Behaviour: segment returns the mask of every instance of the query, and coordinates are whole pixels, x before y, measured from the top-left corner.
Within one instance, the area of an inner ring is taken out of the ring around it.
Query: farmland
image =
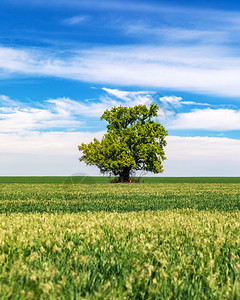
[[[184,183],[171,183],[165,184],[160,184],[1,184],[0,205],[0,213],[10,213],[17,212],[32,213],[37,212],[60,213],[74,213],[90,211],[95,212],[103,211],[110,212],[125,212],[149,210],[187,209],[233,211],[240,208],[240,193],[239,184],[206,184]]]
[[[23,299],[74,299],[135,299],[239,299],[240,295],[240,184],[233,178],[231,182],[177,182],[130,184],[102,184],[94,182],[90,184],[74,184],[65,180],[65,184],[55,183],[2,183],[0,197],[0,298]]]

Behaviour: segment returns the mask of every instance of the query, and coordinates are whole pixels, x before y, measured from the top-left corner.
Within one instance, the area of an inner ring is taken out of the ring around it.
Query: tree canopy
[[[132,107],[114,107],[104,112],[100,120],[107,120],[107,132],[100,141],[95,138],[92,143],[86,144],[82,143],[78,148],[83,154],[79,160],[84,162],[88,165],[94,165],[98,167],[101,173],[109,173],[119,177],[119,182],[129,182],[130,176],[136,171],[142,170],[157,173],[163,173],[163,168],[162,161],[166,159],[164,149],[166,142],[165,138],[168,133],[162,125],[152,119],[157,116],[157,112],[159,108],[156,104],[151,104],[150,109],[145,105],[139,105]]]

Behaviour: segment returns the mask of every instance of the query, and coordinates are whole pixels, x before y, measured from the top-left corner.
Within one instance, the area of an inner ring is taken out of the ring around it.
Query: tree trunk
[[[130,168],[124,168],[124,169],[121,174],[119,180],[120,178],[120,182],[129,182],[130,180]]]

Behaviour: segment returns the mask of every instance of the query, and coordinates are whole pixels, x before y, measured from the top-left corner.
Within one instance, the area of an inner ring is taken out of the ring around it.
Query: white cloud
[[[65,176],[76,175],[81,176],[90,175],[95,176],[100,175],[98,169],[93,167],[88,166],[78,162],[79,154],[73,155],[63,155],[29,154],[9,154],[1,154],[0,159],[1,170],[0,171],[0,176]]]
[[[183,98],[178,96],[165,96],[161,97],[160,93],[158,93],[152,94],[150,91],[151,96],[156,100],[161,102],[163,104],[169,105],[173,108],[178,108],[182,106],[183,105],[203,106],[207,106],[210,107],[213,105],[206,103],[202,102],[188,101],[183,101]],[[217,104],[216,106],[218,106]]]
[[[74,16],[63,20],[63,23],[67,25],[76,25],[83,24],[88,18],[88,16],[82,15],[76,15],[78,16]]]
[[[41,155],[39,154],[48,155],[72,155],[79,154],[78,151],[77,146],[81,144],[82,142],[87,143],[93,140],[94,137],[101,139],[103,135],[103,130],[98,132],[35,132],[13,133],[0,133],[0,141],[1,147],[0,152],[7,154],[32,154]]]
[[[155,101],[163,109],[171,110],[175,110],[183,105],[210,106],[208,107],[212,106],[211,104],[199,102],[191,101],[183,101],[182,97],[171,95],[173,96],[162,96],[161,93],[157,92],[149,91],[124,91],[117,89],[103,88],[101,89],[105,91],[111,96],[113,96],[122,100],[126,102],[127,105],[131,105],[132,106],[136,105],[141,104],[147,105]],[[121,104],[120,102],[119,105]]]
[[[89,1],[81,0],[50,0],[52,1],[46,0],[20,0],[22,1],[16,0],[2,0],[3,2],[12,3],[16,5],[24,5],[41,6],[48,7],[46,6],[72,7],[76,9],[82,8],[87,8],[93,10],[115,10],[119,11],[150,12],[148,13],[155,12],[163,12],[164,10],[169,11],[171,8],[157,5],[141,3],[133,1],[129,1],[120,0],[122,1],[102,0],[101,1],[95,0],[87,0]],[[177,9],[173,8],[172,10],[174,11]]]
[[[114,106],[118,106],[122,105],[133,106],[139,104],[149,104],[151,101],[150,95],[147,95],[146,92],[124,92],[117,90],[103,88],[108,93],[104,96],[102,96],[96,101],[87,100],[83,101],[66,98],[49,99],[42,102],[42,104],[37,107],[33,103],[27,104],[12,100],[8,97],[4,95],[0,95],[0,133],[13,132],[52,130],[60,130],[75,131],[87,126],[91,128],[91,124],[86,125],[85,120],[90,117],[99,119],[106,109],[110,109]],[[120,97],[110,97],[117,94]]]
[[[177,115],[177,118],[169,123],[168,128],[173,129],[197,129],[204,130],[223,131],[236,130],[240,130],[240,110],[226,109],[215,109],[207,108],[205,109],[196,109],[188,113],[181,113]]]
[[[155,27],[150,23],[146,23],[142,21],[137,22],[128,22],[121,27],[124,33],[128,35],[136,37],[138,36],[143,37],[143,36],[156,42],[159,41],[167,43],[172,42],[176,43],[180,42],[189,43],[201,44],[206,43],[210,44],[212,43],[216,44],[223,43],[230,39],[229,34],[226,30],[222,29],[218,30],[212,30],[192,28],[190,29],[178,28],[176,23],[175,27],[169,27],[163,26]]]
[[[205,106],[210,106],[208,107],[213,106],[211,104],[199,102],[191,101],[181,101],[181,104],[190,105]]]
[[[55,6],[72,7],[76,9],[82,8],[88,8],[92,10],[99,10],[103,9],[106,10],[129,11],[149,13],[154,13],[158,15],[163,14],[177,14],[185,19],[187,15],[194,20],[206,18],[217,21],[222,20],[239,24],[239,12],[235,10],[231,11],[216,9],[202,9],[199,7],[195,8],[192,4],[189,8],[185,5],[174,6],[172,5],[164,5],[161,3],[146,2],[142,2],[131,0],[114,0],[116,1],[108,0],[104,0],[100,1],[96,0],[87,0],[89,1],[81,0],[33,0],[35,1],[29,0],[2,0],[2,2],[13,3],[16,5],[46,6]]]
[[[182,103],[182,97],[172,96],[165,96],[158,99],[161,101],[161,102],[170,104],[174,106],[175,107],[180,107]]]
[[[67,98],[48,99],[42,102],[42,104],[37,107],[32,103],[23,103],[15,101],[4,95],[0,95],[0,133],[13,132],[19,132],[19,133],[27,131],[60,130],[75,131],[86,126],[83,119],[91,117],[96,117],[99,119],[105,110],[109,109],[113,106],[118,106],[124,102],[107,97],[102,97],[98,102],[84,101],[78,101]],[[87,127],[92,126],[89,123]]]
[[[97,168],[90,168],[78,162],[79,153],[77,146],[83,142],[88,143],[95,137],[101,139],[105,131],[91,132],[43,132],[30,130],[42,129],[44,125],[48,129],[56,127],[75,125],[71,123],[74,114],[91,115],[98,115],[115,101],[117,106],[123,99],[115,100],[106,97],[98,103],[82,103],[69,99],[63,98],[48,100],[41,109],[27,106],[19,107],[17,103],[6,96],[1,96],[2,101],[6,101],[12,105],[0,112],[1,116],[6,115],[8,116],[1,125],[0,142],[1,147],[0,152],[1,169],[0,175],[70,175],[77,172],[92,175],[99,174]],[[164,176],[238,176],[240,164],[239,152],[240,146],[240,140],[224,138],[198,137],[179,137],[167,136],[168,145],[166,148],[167,160],[164,164],[165,168]],[[240,123],[239,111],[235,111],[228,109],[205,109],[192,111],[188,114],[179,114],[177,119],[170,124],[168,128],[199,128],[217,130],[228,130],[239,129]],[[137,92],[128,92],[129,98],[124,101],[132,105],[131,99],[139,96]],[[110,90],[117,96],[128,96],[117,90]],[[175,101],[172,95],[168,100]]]
[[[124,100],[127,101],[129,100],[129,96],[131,95],[130,93],[132,92],[118,90],[118,89],[103,88],[101,89],[112,95],[116,97]]]
[[[240,162],[239,150],[240,148],[240,140],[226,138],[208,137],[185,137],[169,136],[167,138],[168,144],[166,148],[167,161],[164,163],[165,167],[164,175],[167,176],[239,176]]]
[[[136,105],[141,104],[147,105],[148,104],[152,101],[152,97],[150,96],[154,93],[150,91],[124,91],[117,89],[103,88],[101,89],[105,91],[111,96],[113,96],[117,98],[122,100],[123,101],[127,103],[125,104],[132,106]],[[121,104],[120,102],[119,105]]]
[[[4,95],[0,95],[0,133],[14,132],[59,130],[74,131],[89,127],[94,127],[90,123],[86,125],[86,120],[91,117],[99,121],[99,119],[106,109],[110,109],[114,106],[133,106],[141,104],[148,105],[151,103],[157,103],[161,109],[159,111],[160,123],[163,118],[167,120],[166,124],[169,129],[195,129],[221,131],[240,130],[240,111],[236,109],[224,108],[213,109],[209,107],[205,109],[195,109],[189,112],[183,113],[178,113],[178,108],[184,105],[209,105],[206,103],[200,103],[192,101],[182,101],[182,97],[172,96],[158,97],[155,100],[153,92],[141,91],[123,91],[116,89],[102,88],[108,94],[100,96],[98,100],[94,101],[90,100],[78,101],[67,98],[47,99],[38,107],[32,103],[27,105],[11,99]]]
[[[183,105],[188,105],[205,106],[212,106],[211,104],[199,102],[191,101],[181,101],[183,100],[182,97],[172,96],[165,96],[158,99],[164,103],[168,103],[171,104],[175,107],[181,107]]]
[[[17,73],[26,75],[53,76],[105,84],[112,84],[128,86],[146,86],[159,89],[164,88],[173,88],[181,90],[195,91],[205,93],[211,93],[217,95],[240,96],[240,87],[238,78],[240,78],[240,58],[238,54],[233,53],[230,49],[222,47],[204,46],[200,47],[182,46],[177,47],[131,46],[108,47],[96,48],[74,52],[69,56],[63,58],[61,54],[50,52],[28,49],[24,49],[0,48],[0,76],[2,77]]]
[[[23,134],[8,133],[4,134],[0,134],[0,142],[1,146],[0,153],[0,160],[1,166],[0,175],[70,175],[74,173],[83,173],[89,175],[94,175],[99,174],[97,168],[91,168],[79,163],[78,160],[80,153],[77,148],[82,142],[89,143],[94,137],[101,139],[104,132],[99,132],[46,132],[42,133],[36,132],[30,132]],[[239,176],[240,162],[239,150],[240,148],[240,140],[224,138],[208,137],[187,137],[167,136],[168,145],[165,147],[167,159],[164,163],[165,172],[158,176]],[[149,175],[154,175],[150,172]]]
[[[16,106],[20,105],[20,103],[16,101],[9,98],[8,96],[4,95],[0,95],[0,102],[2,105],[11,106]]]
[[[79,163],[78,159],[81,155],[77,146],[83,142],[88,143],[92,141],[94,137],[101,139],[104,133],[105,132],[101,131],[97,132],[39,132],[11,133],[0,134],[0,166],[1,164],[0,176],[15,175],[40,175],[44,176],[49,175],[71,175],[75,173],[80,173],[80,175],[99,175],[98,169],[89,167],[82,163]]]
[[[54,106],[50,105],[46,105],[46,102],[51,102],[51,100],[45,102],[45,107],[38,108],[27,105],[21,104],[21,106],[18,106],[18,102],[12,100],[5,96],[1,96],[3,100],[2,102],[0,98],[2,105],[0,108],[0,132],[19,132],[31,130],[41,130],[61,128],[74,129],[80,126],[82,122],[74,118],[74,117],[71,113],[71,111],[67,105],[64,106],[63,103],[67,104],[68,99],[62,98],[55,100],[56,102]]]
[[[47,102],[54,104],[54,107],[57,112],[62,113],[67,113],[71,115],[73,114],[88,117],[100,117],[106,109],[110,109],[113,106],[119,106],[120,104],[119,102],[113,99],[109,98],[102,97],[100,101],[96,102],[86,101],[78,101],[67,98],[62,98],[47,100]]]

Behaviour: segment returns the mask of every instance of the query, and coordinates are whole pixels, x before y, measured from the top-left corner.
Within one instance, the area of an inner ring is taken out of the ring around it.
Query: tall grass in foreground
[[[15,213],[8,215],[0,214],[0,299],[138,299],[240,299],[240,212],[200,211],[185,209],[181,210],[147,212],[115,213],[100,212],[96,213],[54,214],[39,213],[31,214]]]
[[[132,184],[68,184],[0,184],[0,299],[7,299],[220,299],[240,299],[240,184],[196,184],[192,183]]]

